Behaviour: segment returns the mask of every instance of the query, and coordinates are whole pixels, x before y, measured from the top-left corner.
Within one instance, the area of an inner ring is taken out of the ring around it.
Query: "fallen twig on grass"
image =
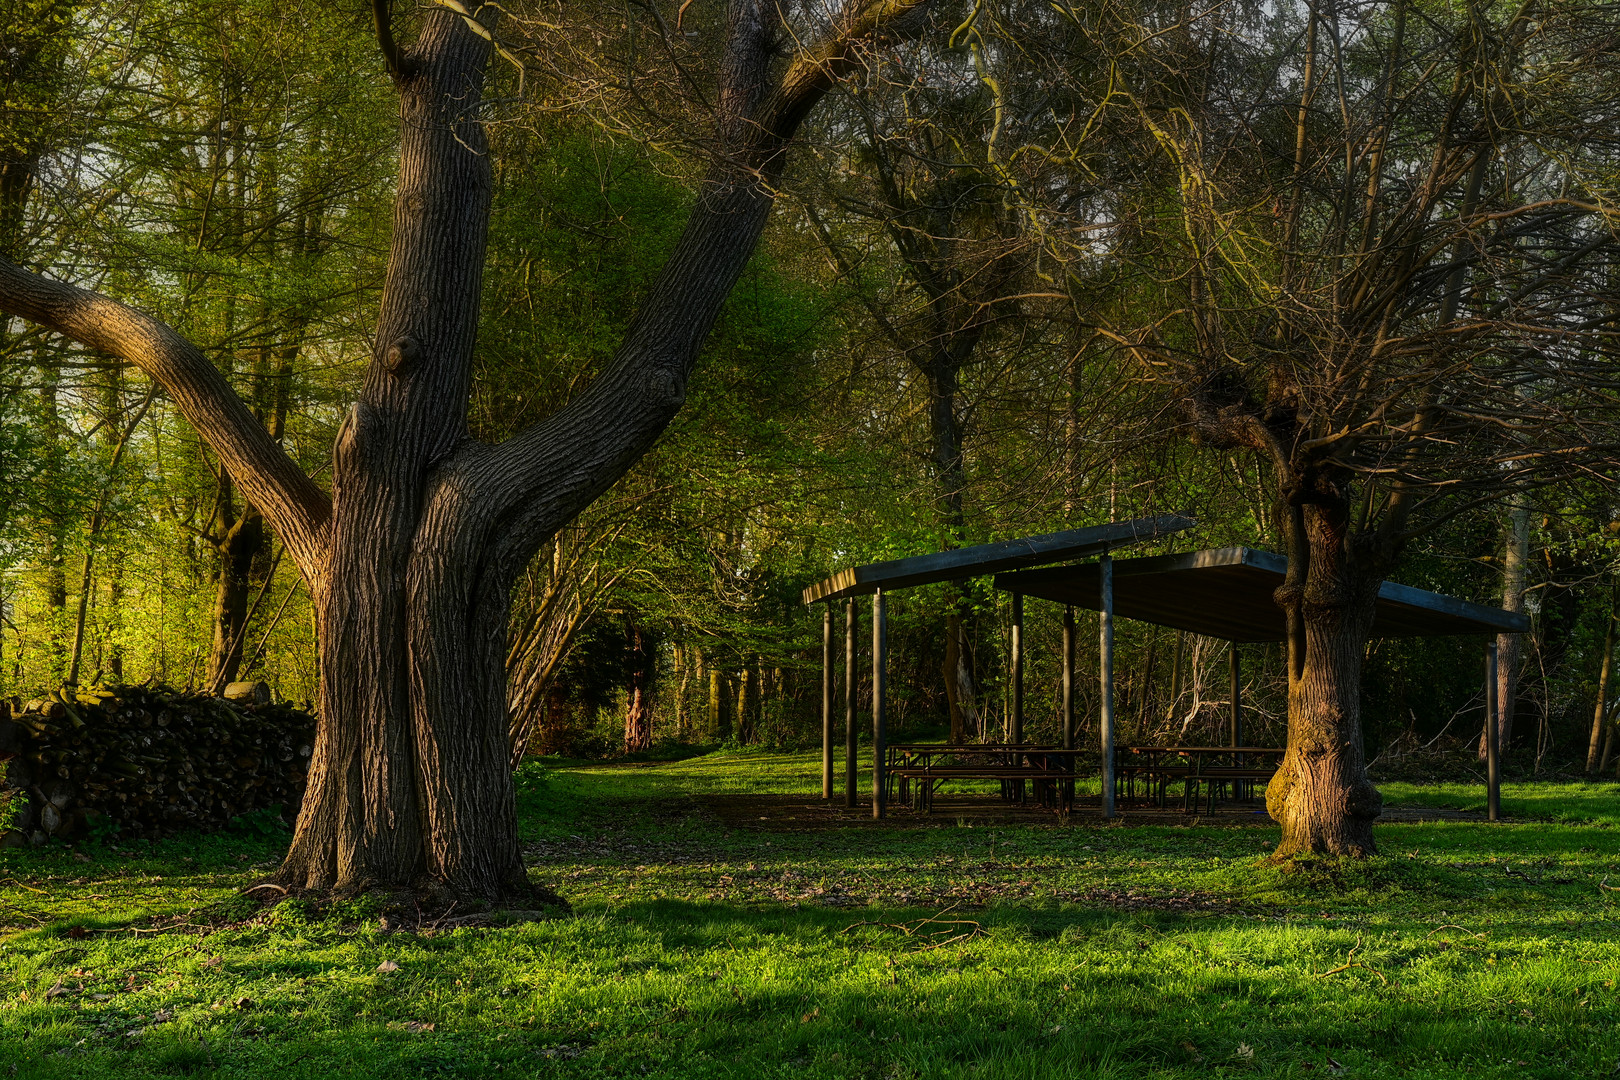
[[[429,928],[429,932],[436,932],[441,924],[447,919],[454,910],[459,901],[452,901],[451,905],[446,910],[439,918],[435,920]],[[419,914],[418,923],[418,928],[420,931],[421,920]]]
[[[1483,933],[1475,933],[1462,926],[1454,924],[1447,924],[1437,927],[1430,931],[1425,938],[1432,936],[1442,930],[1447,929],[1457,929],[1477,939],[1483,939],[1486,935]]]
[[[285,887],[272,883],[267,882],[245,888],[239,891],[244,895],[261,889],[276,889],[284,896],[288,895],[289,890]]]
[[[1620,892],[1620,887],[1608,885],[1607,874],[1604,878],[1599,884],[1600,891],[1607,891]]]
[[[964,919],[947,920],[943,918],[960,906],[961,900],[942,910],[924,918],[897,923],[867,920],[851,924],[843,929],[842,934],[863,926],[876,926],[899,931],[908,938],[915,938],[924,927],[938,927],[921,935],[923,940],[936,935],[952,935],[947,938],[930,942],[917,951],[927,951],[987,934],[980,922]]]
[[[1353,968],[1358,968],[1369,971],[1378,976],[1387,987],[1389,981],[1386,976],[1379,970],[1363,962],[1357,962],[1352,959],[1354,955],[1362,946],[1362,940],[1359,936],[1357,943],[1349,952],[1346,963],[1328,971],[1319,973],[1316,977],[1321,978],[1347,971]]]
[[[46,921],[44,917],[20,907],[2,902],[0,902],[0,907],[17,913],[23,917],[33,920],[37,925],[43,925]]]

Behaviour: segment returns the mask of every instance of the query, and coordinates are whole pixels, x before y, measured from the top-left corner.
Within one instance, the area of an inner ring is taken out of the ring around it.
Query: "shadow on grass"
[[[524,926],[422,937],[315,925],[209,939],[221,961],[174,953],[173,936],[121,941],[118,951],[57,956],[43,935],[24,946],[35,953],[28,998],[0,1011],[0,1055],[21,1077],[214,1075],[247,1077],[596,1076],[891,1078],[1205,1077],[1212,1072],[1386,1076],[1574,1076],[1608,1070],[1620,1016],[1614,995],[1597,989],[1618,967],[1612,936],[1549,951],[1544,938],[1437,930],[1427,909],[1392,910],[1376,928],[1150,910],[1125,912],[1078,903],[957,913],[911,908],[856,909],[645,899]],[[53,1000],[38,992],[55,979],[71,989]],[[151,983],[119,993],[127,972]]]

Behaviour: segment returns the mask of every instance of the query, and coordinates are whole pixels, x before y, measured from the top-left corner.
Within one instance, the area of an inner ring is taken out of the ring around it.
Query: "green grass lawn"
[[[523,769],[521,818],[535,874],[574,902],[572,916],[502,927],[391,930],[371,897],[316,911],[295,902],[262,911],[236,892],[273,864],[284,838],[249,832],[92,853],[0,851],[0,1077],[646,1077],[1072,1078],[1237,1075],[1381,1077],[1610,1077],[1620,1058],[1620,786],[1515,784],[1503,792],[1510,824],[1450,822],[1380,825],[1381,856],[1361,864],[1275,869],[1260,863],[1277,834],[1270,828],[1072,825],[765,831],[725,826],[691,797],[702,793],[818,791],[816,755],[714,754],[673,764]],[[1472,788],[1386,784],[1389,802],[1470,807],[1482,799]]]

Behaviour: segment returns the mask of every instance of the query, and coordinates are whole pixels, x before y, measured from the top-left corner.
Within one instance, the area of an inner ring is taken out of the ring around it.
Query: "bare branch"
[[[196,347],[162,322],[104,296],[30,273],[0,259],[0,311],[41,324],[84,345],[132,363],[161,385],[187,420],[219,456],[240,489],[257,505],[285,542],[305,576],[317,587],[321,581],[331,504],[327,495],[288,457],[215,368]]]
[[[854,4],[826,42],[803,51],[773,86],[767,76],[778,44],[780,12],[773,0],[733,0],[719,102],[720,157],[711,169],[682,236],[631,325],[610,367],[565,409],[494,448],[467,445],[440,469],[433,497],[481,507],[475,515],[491,533],[485,560],[498,576],[513,577],[543,541],[611,485],[650,447],[684,402],[688,377],[722,304],[755,249],[775,199],[774,183],[798,126],[841,75],[852,69],[861,50],[885,38],[903,17],[923,9],[930,0],[882,0]]]

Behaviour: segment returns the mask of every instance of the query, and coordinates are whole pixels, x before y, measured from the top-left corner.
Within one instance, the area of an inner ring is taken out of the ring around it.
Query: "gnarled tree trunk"
[[[652,746],[652,703],[650,699],[652,676],[652,659],[649,654],[647,636],[641,626],[632,624],[628,630],[629,665],[624,740],[626,754],[650,750]]]
[[[1383,572],[1348,548],[1344,507],[1307,505],[1296,510],[1290,541],[1288,578],[1276,593],[1288,623],[1288,750],[1266,793],[1268,812],[1283,826],[1276,856],[1304,853],[1363,856],[1375,852],[1371,824],[1381,811],[1381,797],[1367,776],[1360,721],[1360,676]]]

